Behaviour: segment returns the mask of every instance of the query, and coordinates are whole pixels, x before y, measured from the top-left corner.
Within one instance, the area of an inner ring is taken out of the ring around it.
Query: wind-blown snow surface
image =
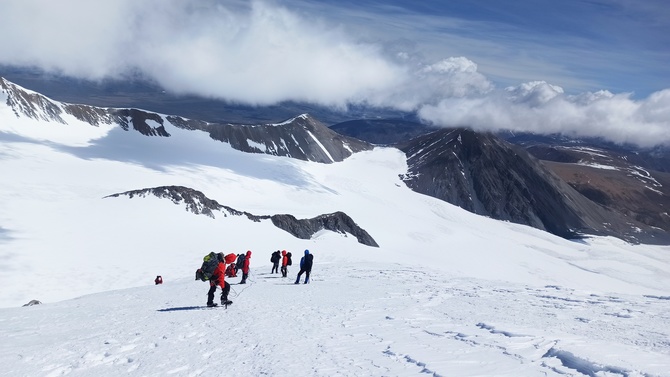
[[[87,144],[78,137],[68,146],[66,134],[45,142],[31,138],[34,127],[60,127],[56,132],[69,132],[67,127],[45,122],[34,125],[30,135],[17,132],[11,116],[0,119],[0,307],[0,362],[4,375],[208,375],[320,375],[383,376],[431,374],[444,376],[504,375],[508,376],[585,375],[670,376],[670,247],[630,245],[614,238],[596,238],[574,243],[531,228],[479,217],[446,203],[412,192],[398,179],[406,170],[405,156],[394,148],[378,148],[329,165],[236,151],[198,131],[184,131],[165,123],[171,138],[146,137],[117,127]],[[301,219],[343,210],[378,242],[379,249],[360,245],[354,237],[325,232],[310,240],[299,240],[268,222],[255,223],[243,217],[197,216],[163,198],[102,198],[117,192],[166,185],[183,185],[199,190],[219,203],[258,215],[289,213]],[[208,251],[253,252],[250,285],[233,285],[231,308],[195,309],[205,303],[206,284],[192,280],[194,271]],[[298,267],[291,266],[288,280],[270,274],[270,253],[277,249],[292,250],[296,263],[305,248],[315,253],[314,274],[311,285],[292,285]],[[153,278],[160,274],[166,280],[162,286],[153,286]],[[46,304],[19,308],[33,298]]]
[[[234,302],[230,308],[202,308],[206,287],[188,279],[171,280],[160,286],[150,286],[96,294],[58,303],[2,310],[0,361],[7,376],[48,376],[73,375],[118,376],[123,375],[154,376],[263,376],[410,376],[421,375],[456,376],[557,376],[561,375],[636,376],[668,375],[667,300],[627,295],[598,294],[556,286],[531,286],[452,276],[435,270],[390,263],[362,263],[358,265],[322,262],[316,264],[311,285],[293,285],[295,266],[288,279],[269,274],[270,266],[256,267],[246,285],[237,285],[238,278],[232,279],[231,297]],[[327,252],[316,253],[317,262]]]

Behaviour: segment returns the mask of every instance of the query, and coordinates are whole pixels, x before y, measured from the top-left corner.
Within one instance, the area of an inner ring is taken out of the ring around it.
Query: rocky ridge
[[[289,214],[261,215],[255,215],[248,212],[236,210],[228,206],[222,205],[215,200],[208,198],[203,192],[182,186],[162,186],[158,187],[134,190],[109,195],[104,198],[118,198],[124,196],[130,198],[152,196],[169,200],[178,205],[184,205],[186,210],[197,215],[203,215],[213,218],[218,214],[225,216],[246,216],[250,221],[259,222],[269,220],[277,227],[301,239],[309,239],[318,232],[324,230],[332,231],[345,236],[349,234],[355,237],[359,243],[369,246],[378,247],[377,243],[365,230],[360,227],[347,215],[340,211],[329,214],[324,214],[308,219],[298,219]]]

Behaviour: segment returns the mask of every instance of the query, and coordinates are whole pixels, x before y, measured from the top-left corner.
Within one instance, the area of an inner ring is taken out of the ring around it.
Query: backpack
[[[311,270],[313,263],[313,254],[306,254],[304,258],[304,263],[302,267],[300,268],[303,268],[308,271]]]
[[[246,257],[245,254],[238,254],[235,268],[239,270],[244,268],[244,262]]]
[[[196,270],[196,280],[207,281],[211,279],[212,275],[219,263],[219,262],[223,260],[223,253],[211,252],[204,257],[203,258],[203,263],[200,269]]]
[[[291,254],[289,251],[286,255],[287,257],[287,266],[291,266],[292,265]]]
[[[271,263],[278,263],[281,258],[280,252],[278,251],[276,251],[272,253],[271,260],[270,258]]]

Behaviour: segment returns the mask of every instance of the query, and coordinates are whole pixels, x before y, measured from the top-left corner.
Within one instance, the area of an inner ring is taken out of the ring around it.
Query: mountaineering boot
[[[216,307],[217,305],[217,304],[212,302],[208,302],[207,305],[207,307]]]
[[[226,306],[232,304],[232,301],[228,300],[228,298],[222,296],[221,299],[221,304]]]

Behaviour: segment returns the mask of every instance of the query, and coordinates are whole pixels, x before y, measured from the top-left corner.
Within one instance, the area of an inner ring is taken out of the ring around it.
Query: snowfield
[[[403,153],[390,147],[357,154],[340,163],[320,164],[266,155],[241,153],[199,131],[185,131],[165,123],[171,138],[147,137],[117,128],[85,133],[67,125],[19,118],[5,108],[0,105],[0,335],[0,376],[229,376],[415,376],[670,376],[670,246],[631,245],[614,238],[562,239],[536,229],[477,216],[439,200],[412,192],[398,178],[407,168]],[[324,231],[309,240],[297,239],[266,221],[252,222],[245,217],[196,215],[164,198],[104,198],[114,193],[165,185],[182,185],[198,190],[221,204],[257,215],[290,214],[302,219],[337,211],[345,212],[377,241],[379,249],[359,244],[353,236]],[[194,280],[194,272],[209,251],[241,253],[252,250],[250,284],[236,285],[240,277],[232,279],[231,308],[205,308],[207,284]],[[292,251],[295,260],[286,279],[270,274],[270,253],[276,249]],[[300,255],[307,248],[316,256],[311,285],[293,285]],[[162,274],[165,284],[154,286],[154,276]],[[43,305],[20,307],[34,298]],[[26,133],[16,130],[29,123]]]
[[[538,287],[454,276],[432,269],[396,264],[372,263],[348,264],[319,262],[325,252],[316,252],[312,283],[293,285],[297,268],[292,266],[288,279],[269,272],[270,265],[255,268],[246,285],[237,285],[239,278],[230,278],[232,304],[228,309],[203,307],[207,285],[187,278],[168,280],[164,284],[100,293],[51,304],[0,310],[2,339],[0,362],[6,376],[114,376],[125,375],[152,376],[224,376],[235,375],[258,376],[415,376],[419,375],[448,376],[667,376],[670,364],[667,324],[670,318],[668,298],[604,294],[551,285]]]

